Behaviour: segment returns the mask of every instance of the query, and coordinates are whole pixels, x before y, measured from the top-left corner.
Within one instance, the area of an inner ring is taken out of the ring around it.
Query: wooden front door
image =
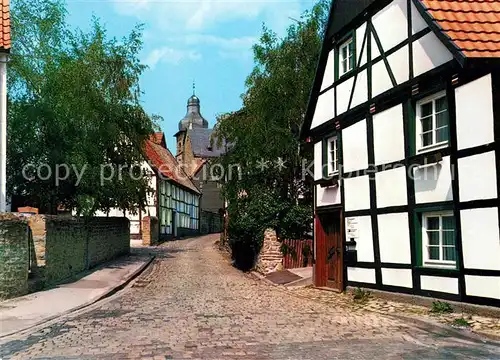
[[[322,248],[321,254],[316,261],[324,263],[320,267],[324,269],[321,274],[323,278],[319,281],[328,287],[341,291],[343,290],[343,249],[341,221],[341,210],[324,213],[319,215],[320,228],[322,233],[318,240],[318,246]]]

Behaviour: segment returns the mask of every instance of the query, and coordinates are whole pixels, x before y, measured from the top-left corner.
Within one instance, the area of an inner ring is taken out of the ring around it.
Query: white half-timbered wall
[[[357,261],[363,263],[373,263],[378,255],[380,264],[402,265],[386,267],[381,266],[381,283],[385,285],[411,289],[415,287],[412,268],[410,229],[414,214],[404,210],[409,198],[414,199],[415,207],[448,204],[459,204],[459,219],[454,219],[462,226],[455,229],[461,236],[465,292],[467,296],[500,299],[500,272],[497,277],[492,271],[500,271],[500,249],[499,201],[490,207],[481,206],[477,201],[498,200],[498,172],[495,148],[492,74],[487,74],[473,81],[454,87],[456,125],[451,127],[455,132],[457,149],[459,153],[456,167],[448,152],[438,162],[417,166],[405,165],[405,133],[402,102],[372,115],[374,164],[368,164],[369,152],[367,120],[362,118],[340,131],[343,173],[366,170],[369,165],[382,166],[397,162],[403,163],[398,167],[392,167],[375,173],[375,202],[372,198],[369,175],[355,175],[342,179],[346,230],[353,222],[357,228]],[[373,62],[380,54],[377,44],[371,35],[371,58],[367,53],[367,46],[361,51],[368,23],[364,23],[356,29],[356,68],[372,61],[372,78],[368,78],[366,70],[347,75],[339,81],[334,78],[335,48],[330,51],[324,74],[317,74],[322,77],[321,89],[310,128],[313,129],[368,101],[368,86],[372,91],[372,98],[381,97],[394,87],[382,57]],[[412,72],[415,78],[454,60],[453,55],[431,30],[423,35],[427,25],[412,3],[411,8],[412,30],[410,35],[423,34],[413,42],[413,58],[410,63],[408,46],[404,46],[386,57],[398,86],[408,81]],[[371,18],[384,52],[399,45],[409,37],[407,0],[395,0]],[[440,276],[436,274],[420,274],[417,279],[421,290],[455,295],[459,294],[459,276]],[[351,266],[346,269],[348,282],[376,284],[376,268]],[[316,185],[316,207],[341,204],[341,187],[322,188]],[[316,139],[314,150],[314,180],[322,179],[323,142]],[[472,155],[465,151],[491,144],[491,151],[481,151]],[[379,253],[375,254],[373,233],[376,218]],[[458,180],[458,198],[454,195],[452,182]],[[413,176],[413,185],[409,187],[406,179]],[[380,214],[379,209],[395,209]],[[349,211],[364,214],[350,216]],[[376,210],[375,218],[369,214]]]

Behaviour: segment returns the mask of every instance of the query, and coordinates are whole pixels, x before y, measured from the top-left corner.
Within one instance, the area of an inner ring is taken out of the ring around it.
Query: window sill
[[[443,142],[436,144],[424,147],[417,149],[417,154],[421,154],[441,149],[446,148],[449,146],[449,142],[447,141],[445,142]]]
[[[355,67],[347,72],[341,75],[339,74],[335,80],[336,81],[340,81],[348,78],[354,74]]]
[[[447,263],[435,262],[426,262],[420,267],[425,268],[443,269],[446,270],[458,270],[457,267],[456,263],[451,264]]]

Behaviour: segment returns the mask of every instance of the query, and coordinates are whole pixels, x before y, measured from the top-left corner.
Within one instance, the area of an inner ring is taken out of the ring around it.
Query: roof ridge
[[[462,9],[458,10],[454,9],[445,9],[429,7],[430,8],[426,8],[427,11],[445,12],[460,13],[466,13],[485,14],[500,13],[500,10],[474,10],[472,9],[468,10]]]

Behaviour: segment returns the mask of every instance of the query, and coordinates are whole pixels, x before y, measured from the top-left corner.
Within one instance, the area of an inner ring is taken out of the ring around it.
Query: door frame
[[[332,290],[341,292],[345,290],[345,276],[346,270],[344,264],[345,241],[344,226],[344,215],[342,206],[329,206],[327,207],[317,208],[315,216],[316,220],[315,233],[315,238],[316,254],[314,274],[314,285],[318,287],[326,287]],[[340,250],[339,254],[336,258],[338,259],[337,268],[338,286],[336,282],[328,281],[328,263],[326,259],[327,251],[327,243],[323,226],[321,224],[321,218],[329,215],[339,219],[340,237]],[[317,232],[321,232],[320,237]]]

